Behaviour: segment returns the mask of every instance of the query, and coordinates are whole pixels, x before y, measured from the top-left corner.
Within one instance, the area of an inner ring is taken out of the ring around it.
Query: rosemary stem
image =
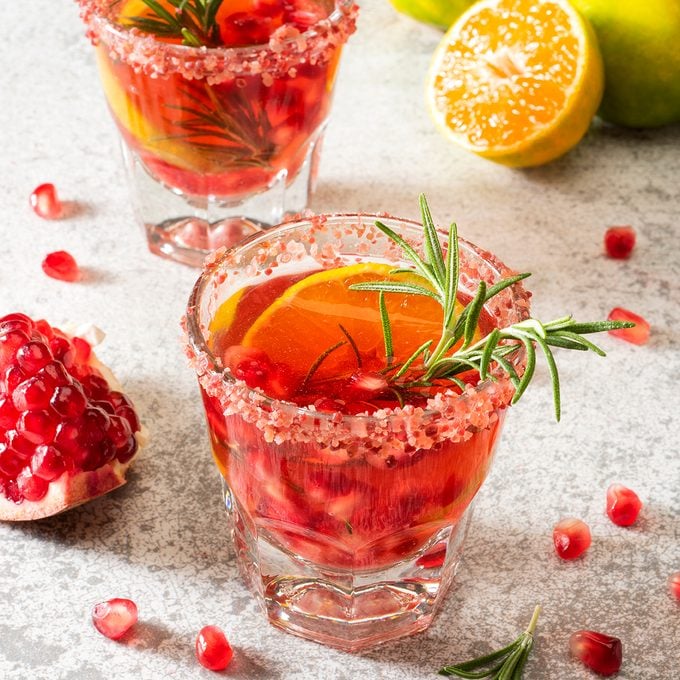
[[[536,605],[531,619],[529,624],[525,632],[531,635],[534,633],[541,611],[541,605]]]

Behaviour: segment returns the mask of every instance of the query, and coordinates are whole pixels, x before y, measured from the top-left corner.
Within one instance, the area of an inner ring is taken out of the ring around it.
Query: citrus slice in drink
[[[565,0],[481,0],[460,17],[447,33],[436,50],[427,80],[427,102],[436,125],[450,140],[481,156],[512,167],[534,166],[548,162],[567,152],[579,142],[586,132],[602,98],[604,76],[602,60],[594,33],[585,19]]]
[[[372,291],[356,291],[348,289],[352,284],[369,281],[392,280],[406,281],[423,285],[423,280],[416,275],[392,273],[395,265],[365,262],[314,273],[295,283],[262,312],[243,337],[242,345],[263,350],[272,362],[284,364],[298,376],[304,377],[323,353],[329,352],[315,372],[315,380],[337,378],[351,374],[358,369],[357,350],[361,360],[361,368],[378,371],[386,365],[384,337],[379,308],[379,293]],[[404,362],[425,341],[440,339],[442,328],[442,308],[436,300],[426,296],[396,293],[387,293],[385,300],[392,331],[394,363]],[[458,302],[455,313],[460,313],[462,305]]]

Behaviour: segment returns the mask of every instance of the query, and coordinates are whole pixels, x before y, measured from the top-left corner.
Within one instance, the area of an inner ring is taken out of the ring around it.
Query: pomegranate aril
[[[600,674],[606,676],[612,675],[620,670],[622,661],[622,645],[620,639],[596,631],[580,630],[572,634],[570,638],[570,652],[585,665]]]
[[[92,620],[95,627],[101,634],[113,640],[118,640],[123,636],[137,623],[138,617],[138,610],[136,605],[132,600],[124,598],[114,598],[95,605],[92,612]]]
[[[88,361],[91,355],[91,345],[85,340],[79,337],[74,337],[71,341],[76,352],[76,360],[80,363],[84,363]]]
[[[380,373],[359,370],[350,376],[345,387],[341,391],[341,397],[348,401],[370,401],[376,399],[385,394],[388,390],[388,383],[384,375]]]
[[[58,422],[54,416],[47,411],[43,410],[39,411],[27,411],[21,414],[16,425],[17,432],[27,440],[33,444],[39,445],[48,443],[52,441],[55,435]]]
[[[74,364],[76,352],[71,342],[66,338],[60,335],[54,335],[49,341],[51,351],[56,359],[63,363],[66,368],[70,368]]]
[[[34,327],[34,323],[32,319],[26,315],[21,313],[11,313],[0,318],[0,335],[1,335],[11,330],[22,330],[29,337]]]
[[[559,557],[566,560],[576,559],[584,553],[591,545],[591,534],[588,525],[579,519],[573,518],[567,518],[562,520],[554,527],[553,534],[553,540],[556,552]]]
[[[137,451],[138,447],[137,439],[132,435],[130,435],[125,443],[116,448],[115,456],[121,464],[127,463],[134,456]]]
[[[58,196],[55,186],[50,183],[44,183],[35,188],[30,196],[30,204],[33,210],[39,217],[52,220],[61,218],[63,211],[63,206]]]
[[[62,386],[71,384],[72,379],[62,363],[58,361],[51,361],[37,372],[35,376],[43,380],[48,388],[48,389],[53,390],[58,386]]]
[[[642,506],[642,502],[636,493],[632,490],[620,484],[611,484],[607,490],[606,499],[606,510],[607,514],[613,523],[619,526],[629,526],[636,522]]]
[[[28,377],[15,363],[6,368],[3,378],[3,382],[8,393],[13,393],[19,384],[23,382]]]
[[[30,339],[28,333],[18,328],[14,328],[0,333],[0,365],[14,361],[18,349],[26,343]]]
[[[680,602],[680,571],[672,574],[669,579],[669,587],[670,591],[674,598]]]
[[[83,377],[80,382],[86,395],[91,399],[97,400],[106,398],[109,392],[108,382],[101,376],[93,373]]]
[[[13,428],[20,413],[15,408],[11,399],[8,395],[4,394],[0,396],[0,427],[6,429]]]
[[[608,256],[615,259],[625,259],[629,258],[634,248],[636,241],[636,234],[634,229],[630,226],[614,226],[606,229],[604,240],[605,249]]]
[[[5,435],[8,447],[15,451],[17,454],[27,459],[34,451],[35,446],[30,441],[26,439],[15,430],[8,430]]]
[[[26,466],[17,477],[17,487],[25,500],[33,502],[39,501],[46,495],[49,488],[49,482],[33,474],[30,468]]]
[[[51,392],[44,380],[34,376],[25,380],[17,385],[14,389],[12,396],[13,404],[18,411],[35,410],[43,410],[48,408],[51,396]]]
[[[233,651],[223,631],[218,626],[210,625],[202,628],[199,632],[196,639],[195,648],[196,657],[200,664],[206,668],[213,671],[220,671],[226,668],[233,658]]]
[[[69,418],[78,418],[84,411],[87,404],[86,398],[78,384],[57,386],[54,391],[50,403],[53,409],[60,415]]]
[[[24,458],[16,453],[17,452],[8,447],[4,444],[0,442],[0,473],[10,478],[15,478],[23,468],[25,465]]]
[[[66,468],[64,460],[59,450],[52,446],[46,445],[37,446],[34,454],[31,459],[31,470],[33,474],[49,482],[55,480],[64,472]]]
[[[608,320],[630,322],[637,324],[631,328],[618,329],[609,331],[610,334],[633,344],[642,345],[648,342],[650,334],[650,325],[644,318],[624,308],[615,308],[608,314]]]
[[[20,368],[28,375],[33,375],[52,360],[52,355],[49,348],[43,342],[33,341],[29,341],[23,345],[17,350],[16,357],[16,361]]]
[[[78,264],[70,253],[63,251],[58,251],[47,254],[42,263],[42,268],[45,273],[52,278],[69,282],[73,282],[78,281],[81,277],[81,273]]]
[[[116,409],[116,415],[126,419],[133,433],[139,431],[141,426],[137,415],[135,411],[132,407],[128,406],[121,406]]]

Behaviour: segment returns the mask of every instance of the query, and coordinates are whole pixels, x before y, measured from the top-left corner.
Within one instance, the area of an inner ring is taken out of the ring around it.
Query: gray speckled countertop
[[[583,317],[604,317],[613,306],[627,306],[649,318],[653,328],[651,343],[639,348],[607,336],[601,339],[610,357],[562,356],[564,414],[560,425],[552,421],[549,384],[544,371],[508,419],[494,469],[480,494],[460,573],[441,613],[427,633],[360,654],[346,654],[283,634],[266,624],[238,577],[226,536],[218,475],[211,461],[196,384],[180,348],[178,322],[196,271],[151,256],[132,217],[118,156],[116,134],[101,95],[92,53],[72,2],[2,2],[3,47],[0,57],[0,195],[2,199],[0,266],[0,313],[21,310],[58,322],[93,320],[108,333],[99,355],[115,370],[140,411],[152,437],[124,489],[59,517],[27,525],[0,525],[0,679],[105,680],[213,677],[194,662],[192,647],[196,631],[209,622],[223,626],[238,652],[226,676],[240,679],[367,678],[432,678],[437,667],[506,642],[525,625],[535,602],[544,605],[535,650],[526,673],[527,680],[584,680],[594,676],[568,657],[567,640],[573,630],[592,627],[621,637],[625,659],[619,678],[629,680],[677,680],[680,676],[680,605],[671,599],[665,582],[671,572],[680,570],[680,450],[678,446],[678,384],[680,380],[680,127],[640,132],[595,126],[577,150],[550,166],[523,172],[509,170],[468,155],[445,142],[430,123],[423,104],[422,79],[439,34],[397,16],[385,0],[365,0],[359,29],[345,53],[313,209],[382,211],[416,217],[416,194],[425,189],[440,222],[456,219],[463,235],[491,250],[516,269],[533,271],[534,313],[546,317],[572,311]],[[140,607],[140,625],[124,644],[103,639],[88,622],[92,603],[114,596],[132,596]],[[550,536],[555,522],[567,514],[582,517],[592,528],[594,544],[584,559],[564,564],[555,557]],[[646,502],[640,522],[630,530],[614,527],[603,513],[605,489],[612,480],[630,484]],[[46,223],[33,215],[26,200],[33,187],[50,180],[80,208],[71,219]],[[67,284],[46,278],[39,268],[45,252],[68,248],[87,271],[83,283]],[[630,262],[607,260],[601,252],[605,226],[628,223],[636,227],[639,244]]]

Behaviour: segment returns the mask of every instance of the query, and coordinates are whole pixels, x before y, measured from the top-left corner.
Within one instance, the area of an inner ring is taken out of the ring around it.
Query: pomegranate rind
[[[124,464],[115,461],[93,471],[86,471],[74,474],[65,472],[56,480],[50,483],[48,493],[39,501],[31,501],[25,500],[17,503],[0,496],[0,521],[8,521],[13,522],[38,520],[53,516],[113,491],[126,483],[125,475],[128,468],[132,460]]]

